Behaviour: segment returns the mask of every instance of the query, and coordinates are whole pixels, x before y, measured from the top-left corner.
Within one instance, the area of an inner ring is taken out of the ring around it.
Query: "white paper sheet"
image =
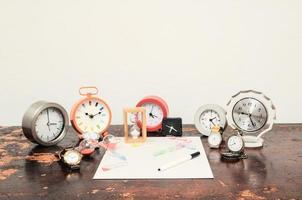
[[[190,179],[209,178],[213,178],[212,170],[211,169],[201,141],[199,137],[148,137],[147,141],[139,145],[129,144],[125,144],[123,138],[117,138],[121,141],[114,153],[107,150],[95,174],[93,179]],[[196,158],[164,171],[158,171],[158,168],[167,163],[181,157],[181,156],[190,154],[195,152],[200,150],[200,155]]]

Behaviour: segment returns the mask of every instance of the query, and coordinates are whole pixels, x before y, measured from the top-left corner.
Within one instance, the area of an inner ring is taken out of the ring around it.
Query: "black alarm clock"
[[[180,118],[164,118],[162,122],[162,135],[165,136],[169,135],[176,136],[182,136],[182,119]]]

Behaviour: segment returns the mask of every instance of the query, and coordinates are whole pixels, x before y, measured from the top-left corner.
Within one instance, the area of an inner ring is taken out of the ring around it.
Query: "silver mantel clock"
[[[241,91],[233,96],[227,105],[227,119],[229,124],[232,128],[240,130],[244,134],[243,139],[245,143],[245,147],[263,147],[263,140],[261,137],[267,132],[271,130],[273,125],[276,118],[276,110],[270,98],[269,98],[262,93],[252,90],[248,90],[246,91]]]
[[[66,110],[61,106],[57,104],[44,101],[38,101],[30,106],[26,112],[23,117],[22,126],[23,132],[26,137],[31,141],[39,144],[45,146],[49,146],[54,145],[61,141],[65,137],[67,130],[69,119]]]

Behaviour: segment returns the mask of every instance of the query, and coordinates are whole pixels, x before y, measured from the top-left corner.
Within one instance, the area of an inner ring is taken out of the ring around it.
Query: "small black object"
[[[191,155],[192,158],[190,159],[193,159],[199,156],[200,154],[199,150],[198,152],[196,152],[192,154]]]
[[[167,136],[167,135],[178,136],[182,136],[182,119],[180,118],[164,118],[162,122],[162,135]]]

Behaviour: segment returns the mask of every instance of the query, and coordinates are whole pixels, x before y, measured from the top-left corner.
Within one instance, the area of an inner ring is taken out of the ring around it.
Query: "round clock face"
[[[49,146],[54,145],[58,143],[65,137],[68,127],[68,123],[69,119],[66,111],[63,107],[58,104],[44,101],[37,101],[30,106],[25,113],[22,120],[22,129],[25,136],[32,142],[45,146]]]
[[[163,112],[162,108],[158,105],[153,103],[147,103],[142,105],[146,110],[146,114],[147,126],[152,127],[156,126],[160,124],[162,124],[161,123],[163,119]]]
[[[215,134],[210,134],[209,138],[208,136],[208,141],[210,145],[215,146],[221,145],[220,144],[222,141],[222,137],[220,133],[213,133]]]
[[[108,127],[110,123],[111,119],[111,113],[109,108],[106,103],[101,100],[97,98],[89,98],[82,100],[77,106],[74,112],[73,121],[73,123],[78,131],[82,133],[89,132],[103,133]]]
[[[209,104],[208,104],[201,106],[196,112],[194,121],[196,127],[199,132],[206,136],[209,136],[212,131],[213,126],[214,127],[221,127],[223,130],[226,126],[226,113],[223,108],[217,105]]]
[[[50,142],[54,140],[60,136],[64,129],[64,121],[65,121],[62,113],[59,109],[51,107],[44,109],[38,116],[35,122],[35,129],[36,135],[40,141],[47,143]]]
[[[212,110],[207,110],[203,112],[200,116],[200,122],[204,129],[205,129],[209,131],[211,131],[211,129],[215,126],[219,126],[220,122],[220,117],[218,113],[216,111]]]
[[[261,102],[254,98],[243,98],[237,102],[233,108],[232,115],[233,120],[236,126],[240,129],[244,131],[250,132],[254,132],[259,130],[265,125],[267,121],[268,115],[267,111],[265,107]]]
[[[168,107],[167,103],[161,98],[156,96],[150,96],[146,97],[137,104],[136,107],[144,107],[146,111],[146,117],[147,131],[152,132],[160,130],[162,127],[162,122],[164,117],[165,119],[168,115],[169,110]],[[138,119],[138,124],[140,127],[141,122],[140,117]]]
[[[64,155],[64,160],[67,164],[74,165],[78,164],[79,163],[81,159],[81,155],[77,152],[73,150],[71,150],[67,151]]]
[[[227,146],[230,151],[235,152],[239,152],[243,149],[244,145],[244,143],[241,137],[236,135],[232,135],[234,136],[230,136],[227,142]]]

